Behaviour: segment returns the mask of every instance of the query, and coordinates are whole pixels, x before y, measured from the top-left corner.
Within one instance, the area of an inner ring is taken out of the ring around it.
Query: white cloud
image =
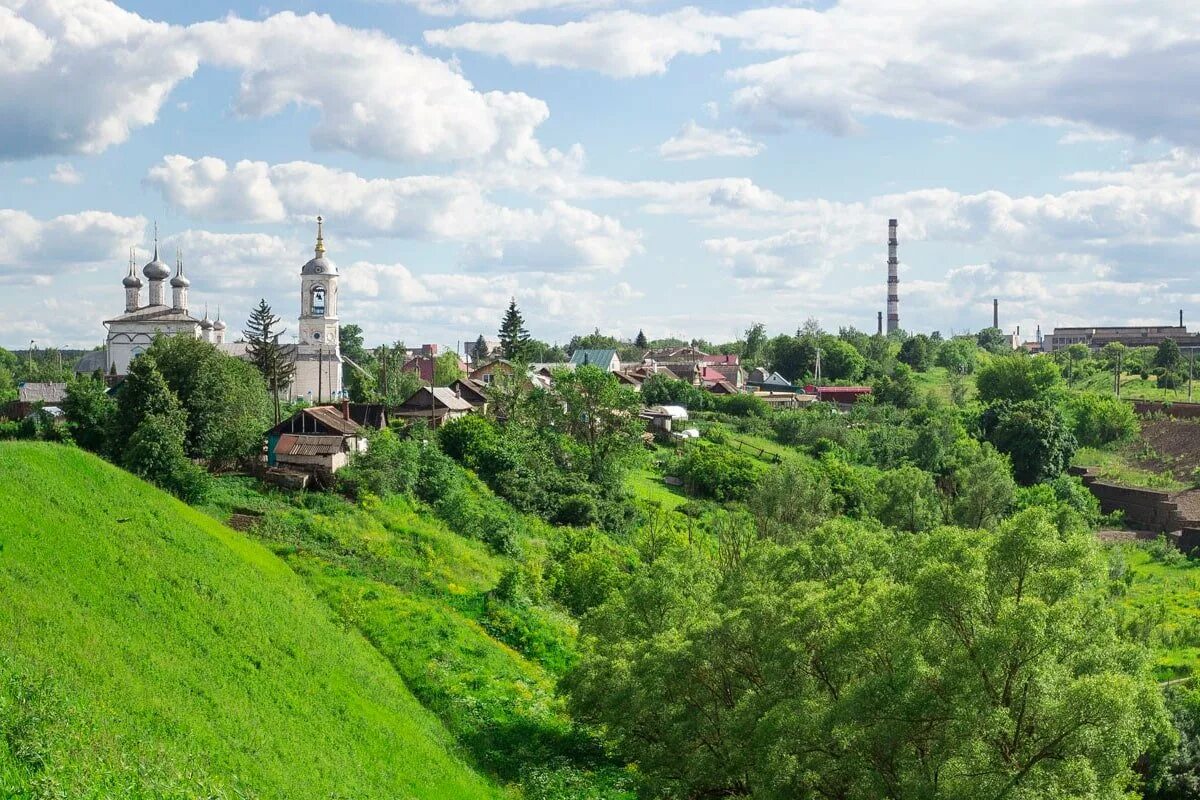
[[[468,23],[447,29],[425,31],[425,40],[430,44],[502,56],[515,64],[594,70],[618,78],[662,74],[675,57],[683,54],[700,55],[720,51],[719,39],[702,13],[691,7],[658,16],[649,16],[626,11],[605,12],[558,25],[509,21],[493,23]]]
[[[690,119],[677,134],[659,145],[659,152],[662,157],[669,160],[693,160],[712,157],[753,157],[762,152],[765,147],[736,129],[721,130],[706,128]]]
[[[506,18],[533,11],[591,9],[611,7],[618,4],[619,0],[399,0],[427,14],[438,16],[466,16],[480,18]]]
[[[469,177],[429,175],[387,179],[367,179],[350,172],[301,161],[274,165],[243,160],[231,168],[221,159],[171,155],[150,170],[144,183],[159,190],[171,206],[203,219],[260,221],[309,220],[322,213],[332,229],[347,235],[396,237],[462,243],[465,265],[539,271],[594,269],[618,270],[641,248],[640,237],[615,220],[555,199],[538,208],[513,208],[492,202],[481,185]]]
[[[69,163],[58,163],[54,170],[49,176],[49,180],[58,183],[68,185],[76,185],[83,182],[83,176]]]
[[[0,284],[21,287],[50,287],[61,277],[95,269],[106,262],[113,265],[114,280],[119,282],[127,257],[128,247],[142,240],[146,223],[143,217],[124,217],[101,211],[87,211],[41,220],[22,210],[0,209],[0,241],[5,243],[0,250]],[[30,296],[20,295],[28,301]],[[28,311],[27,303],[22,310]]]
[[[600,12],[582,20],[555,24],[513,22],[473,23],[426,33],[429,43],[503,56],[513,63],[593,70],[617,77],[662,74],[676,55],[717,52],[724,40],[738,42],[745,50],[778,53],[780,57],[731,69],[725,74],[737,85],[732,104],[763,126],[776,127],[797,122],[838,134],[854,133],[872,115],[940,122],[969,128],[1020,119],[1067,126],[1074,138],[1119,135],[1200,144],[1200,109],[1191,90],[1200,79],[1200,11],[1191,0],[1046,0],[1035,9],[947,0],[898,0],[882,5],[874,0],[842,0],[824,9],[799,6],[758,8],[731,15],[707,14],[691,7],[655,15],[624,11]]]
[[[547,159],[533,133],[549,114],[544,102],[519,92],[479,92],[452,64],[427,56],[380,33],[337,24],[327,16],[286,12],[255,21],[232,18],[179,27],[148,21],[105,0],[64,0],[56,4],[30,3],[0,9],[0,80],[6,88],[0,96],[0,158],[23,158],[56,153],[96,153],[128,139],[134,130],[152,124],[173,88],[204,65],[238,71],[241,81],[233,110],[250,118],[276,115],[291,107],[314,108],[319,116],[310,134],[315,147],[395,160],[500,158],[538,163]]]

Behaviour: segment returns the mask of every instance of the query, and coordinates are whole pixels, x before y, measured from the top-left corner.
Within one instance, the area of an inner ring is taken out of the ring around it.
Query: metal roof
[[[587,364],[598,366],[607,369],[611,362],[617,355],[616,349],[578,349],[572,353],[570,363],[577,366]]]
[[[309,456],[331,455],[341,452],[344,447],[345,437],[339,436],[304,434],[281,434],[274,451],[276,455]]]

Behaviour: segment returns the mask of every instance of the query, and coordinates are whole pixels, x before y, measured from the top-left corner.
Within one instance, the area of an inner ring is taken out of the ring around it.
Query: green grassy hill
[[[78,450],[44,444],[0,443],[0,797],[143,798],[492,798],[500,793],[454,754],[454,745],[439,721],[416,701],[392,666],[362,636],[319,601],[297,575],[268,550],[124,472]]]

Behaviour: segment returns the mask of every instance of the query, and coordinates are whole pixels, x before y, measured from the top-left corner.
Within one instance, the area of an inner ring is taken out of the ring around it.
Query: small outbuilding
[[[302,409],[267,432],[267,462],[269,467],[282,468],[310,474],[319,481],[327,482],[335,472],[347,465],[352,455],[366,449],[366,428],[351,418],[350,404],[344,402],[342,406],[318,406]]]
[[[432,387],[423,386],[405,402],[393,410],[392,416],[409,420],[414,422],[423,420],[432,428],[440,427],[448,421],[465,415],[475,410],[472,404],[456,393],[453,389],[446,387]]]

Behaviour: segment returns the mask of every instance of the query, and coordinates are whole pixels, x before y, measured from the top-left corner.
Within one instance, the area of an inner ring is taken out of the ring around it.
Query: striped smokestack
[[[889,218],[888,259],[888,284],[887,307],[887,333],[891,333],[899,329],[898,297],[898,285],[897,230],[898,220]]]

